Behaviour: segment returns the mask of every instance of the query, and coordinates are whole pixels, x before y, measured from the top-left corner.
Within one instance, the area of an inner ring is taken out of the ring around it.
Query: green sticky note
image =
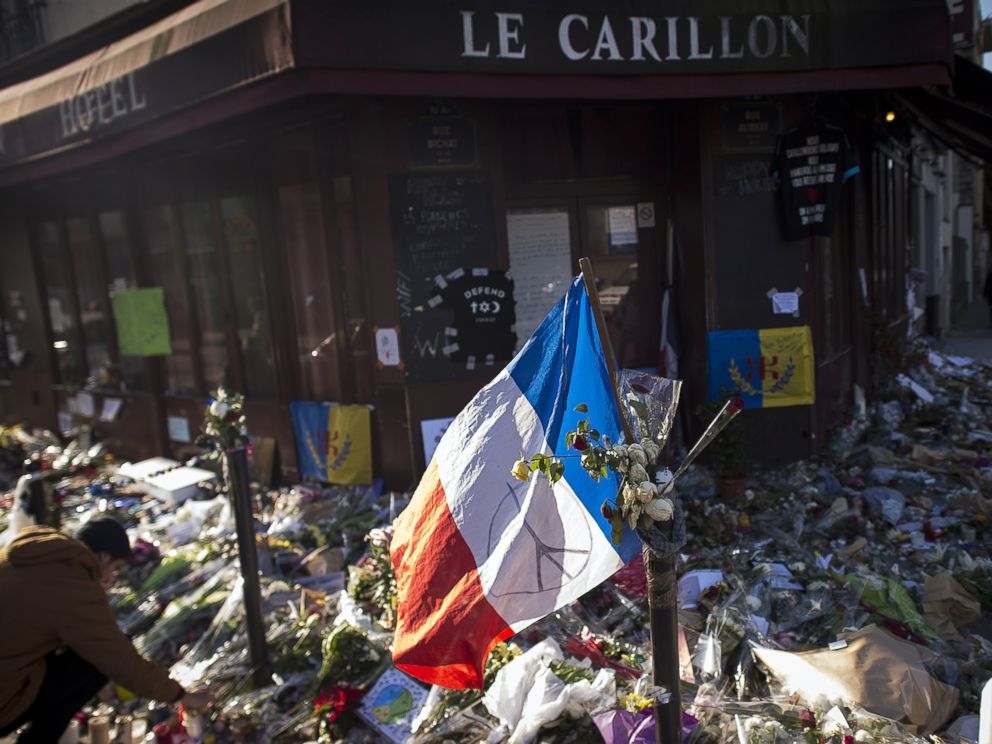
[[[168,322],[164,302],[164,293],[161,287],[130,290],[113,294],[112,302],[117,331],[119,349],[121,356],[137,356],[141,357],[167,355],[172,353]]]

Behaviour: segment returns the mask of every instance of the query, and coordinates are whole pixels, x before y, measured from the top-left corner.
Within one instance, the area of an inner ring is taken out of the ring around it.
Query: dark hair
[[[131,549],[126,531],[118,522],[111,518],[105,517],[91,520],[78,530],[75,537],[86,545],[95,553],[107,553],[114,559],[128,560],[131,555]]]

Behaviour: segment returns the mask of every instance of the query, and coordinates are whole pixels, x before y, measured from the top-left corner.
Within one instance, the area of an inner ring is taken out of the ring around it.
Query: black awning
[[[961,57],[955,57],[953,83],[948,89],[914,90],[900,92],[900,97],[909,110],[916,116],[920,124],[951,147],[992,163],[992,73]]]
[[[46,156],[71,152],[75,164],[98,157],[100,148],[115,152],[203,124],[197,114],[209,108],[211,121],[247,108],[224,106],[236,99],[252,107],[306,93],[527,98],[644,99],[711,97],[859,89],[891,89],[948,83],[951,60],[949,18],[945,0],[713,0],[617,0],[608,4],[597,0],[505,0],[497,5],[488,0],[200,0],[168,17],[59,68],[0,91],[0,182],[25,179],[29,171],[50,172],[66,163]]]
[[[68,150],[134,128],[218,94],[293,67],[288,0],[200,0],[174,14],[57,69],[0,91],[0,165],[28,162],[35,158]]]

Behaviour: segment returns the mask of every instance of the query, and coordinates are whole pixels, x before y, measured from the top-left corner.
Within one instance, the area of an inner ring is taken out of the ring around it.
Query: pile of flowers
[[[239,393],[230,392],[222,386],[212,392],[204,416],[204,434],[197,439],[197,445],[214,452],[222,451],[247,446],[249,440],[244,409],[244,396]]]

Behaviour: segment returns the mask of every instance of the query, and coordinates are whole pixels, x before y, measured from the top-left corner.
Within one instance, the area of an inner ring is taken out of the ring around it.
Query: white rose
[[[865,730],[859,730],[855,732],[854,737],[855,742],[864,743],[869,743],[874,741],[874,737],[871,733]]]
[[[631,461],[645,467],[648,461],[647,455],[643,447],[638,444],[633,444],[628,447],[628,454]]]
[[[649,503],[656,495],[656,488],[654,484],[649,481],[642,481],[637,488],[637,498],[642,503]]]
[[[670,500],[662,498],[656,498],[645,505],[644,510],[647,515],[655,521],[667,521],[672,519],[673,513],[673,505]]]
[[[640,483],[649,480],[648,475],[644,467],[640,464],[631,464],[628,475],[630,480],[635,483]]]
[[[215,400],[210,406],[209,410],[212,415],[221,418],[225,417],[228,412],[228,406],[223,402],[219,400]]]

